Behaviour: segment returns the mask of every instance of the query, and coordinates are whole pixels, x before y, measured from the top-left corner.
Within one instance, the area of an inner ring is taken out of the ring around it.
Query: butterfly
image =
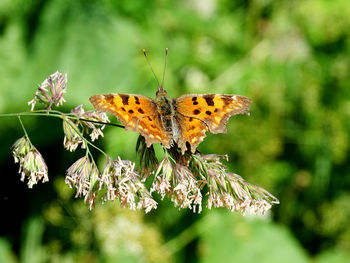
[[[163,74],[163,80],[156,93],[156,97],[154,100],[146,96],[133,94],[105,94],[91,96],[90,101],[96,110],[110,113],[115,115],[120,122],[124,125],[126,130],[130,130],[138,132],[144,137],[148,148],[154,143],[161,143],[166,149],[176,145],[181,149],[183,155],[188,148],[193,154],[201,142],[202,142],[208,131],[214,134],[221,133],[226,133],[226,125],[229,118],[233,115],[246,113],[249,114],[249,108],[252,101],[248,98],[240,95],[218,94],[190,94],[171,99],[167,96],[167,92],[163,89],[164,73]],[[144,53],[149,64],[145,51]]]
[[[128,94],[113,94],[95,95],[90,98],[90,101],[96,110],[114,114],[120,122],[122,122],[126,130],[132,130],[140,133],[145,139],[148,148],[154,143],[161,143],[164,147],[169,148],[175,144],[181,149],[182,155],[188,149],[186,143],[189,143],[191,152],[194,153],[198,145],[202,142],[208,130],[213,134],[222,133],[226,133],[226,125],[229,119],[232,115],[248,113],[251,102],[249,98],[239,95],[217,94],[194,94],[184,95],[174,99],[170,99],[162,86],[159,86],[155,100],[142,95]]]

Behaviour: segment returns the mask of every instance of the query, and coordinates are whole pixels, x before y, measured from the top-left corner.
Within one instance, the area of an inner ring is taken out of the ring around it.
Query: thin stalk
[[[21,116],[17,116],[22,128],[27,139],[31,146],[33,146],[30,140],[26,130],[24,126],[20,117]]]
[[[8,113],[6,114],[0,114],[0,118],[3,117],[9,117],[28,116],[51,116],[55,117],[62,118],[63,115],[69,118],[74,120],[78,120],[105,125],[123,128],[125,128],[123,125],[111,123],[107,123],[103,122],[90,120],[82,118],[75,117],[74,114],[70,113],[64,113],[57,111],[50,111],[50,113],[44,113],[43,109],[38,111],[32,112]]]
[[[91,146],[102,153],[107,159],[108,155],[102,150],[89,141],[84,138],[85,141]]]
[[[66,117],[70,119],[76,120],[80,120],[97,123],[105,125],[108,125],[120,127],[125,127],[117,124],[106,123],[88,120],[75,117],[71,116],[67,116],[67,115],[61,112],[57,111],[51,111],[49,112],[54,112],[56,113],[52,113],[46,114],[48,113],[42,113],[38,111],[36,112],[24,112],[18,113],[0,114],[0,117],[18,117],[23,129],[26,136],[31,145],[33,145],[31,143],[28,135],[20,118],[20,116],[46,116],[46,117],[50,116],[58,118],[63,119],[63,117]],[[85,142],[87,147],[89,145],[91,146],[100,152],[107,157],[108,155],[102,150],[83,137],[79,130],[78,130],[74,127],[68,122],[68,123],[79,135]]]
[[[113,126],[123,128],[125,128],[125,126],[119,124],[109,123],[102,122],[98,121],[89,120],[81,118],[78,118],[78,120],[89,122],[94,123],[105,125]]]

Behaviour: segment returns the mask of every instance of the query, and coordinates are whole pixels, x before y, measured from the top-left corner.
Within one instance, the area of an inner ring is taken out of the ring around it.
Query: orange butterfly
[[[197,147],[203,140],[208,130],[212,133],[225,133],[228,120],[232,115],[248,113],[251,102],[251,100],[243,96],[223,94],[196,94],[184,95],[174,99],[170,99],[167,94],[162,85],[159,84],[155,100],[142,95],[128,94],[113,94],[95,95],[90,98],[90,102],[92,103],[96,110],[107,112],[114,114],[120,122],[122,122],[126,130],[131,130],[139,132],[145,139],[148,148],[154,143],[161,143],[164,147],[169,148],[176,143],[183,155],[187,149],[186,143],[189,143],[191,152],[194,153]]]

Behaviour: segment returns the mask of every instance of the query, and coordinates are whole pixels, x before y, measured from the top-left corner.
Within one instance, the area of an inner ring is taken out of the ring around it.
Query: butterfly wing
[[[96,110],[112,113],[124,125],[126,130],[131,130],[139,132],[143,136],[145,137],[147,147],[150,147],[152,143],[161,143],[168,148],[170,147],[170,140],[162,125],[161,124],[160,119],[155,102],[152,99],[145,96],[132,94],[105,94],[103,95],[95,95],[90,98],[90,102],[92,103]]]
[[[175,118],[178,124],[180,132],[180,135],[178,136],[177,143],[182,152],[182,154],[184,154],[187,148],[186,141],[190,144],[191,151],[193,154],[200,143],[201,143],[206,135],[205,134],[208,130],[208,126],[201,120],[194,118],[190,117],[186,117],[178,113]]]
[[[186,117],[195,118],[204,122],[208,127],[210,132],[215,133],[225,133],[228,120],[232,115],[247,113],[248,115],[251,102],[251,100],[243,96],[235,95],[231,95],[205,94],[199,95],[193,94],[188,95],[184,95],[176,99],[175,98],[175,103],[177,112]]]

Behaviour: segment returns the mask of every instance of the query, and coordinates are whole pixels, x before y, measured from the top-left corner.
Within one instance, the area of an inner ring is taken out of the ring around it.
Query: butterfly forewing
[[[148,148],[153,143],[162,143],[165,147],[169,147],[169,140],[163,127],[160,123],[156,105],[152,99],[145,96],[132,94],[105,94],[103,95],[95,95],[90,98],[90,101],[94,106],[96,110],[107,112],[114,114],[120,122],[122,122],[126,129],[136,131],[145,137]]]
[[[195,94],[188,95],[184,95],[180,97],[175,99],[176,111],[184,116],[189,117],[196,118],[203,121],[208,127],[210,132],[214,133],[226,133],[226,125],[229,118],[233,115],[244,113],[248,113],[251,102],[250,99],[243,96],[235,95],[231,95],[207,94],[203,94],[199,95]]]

